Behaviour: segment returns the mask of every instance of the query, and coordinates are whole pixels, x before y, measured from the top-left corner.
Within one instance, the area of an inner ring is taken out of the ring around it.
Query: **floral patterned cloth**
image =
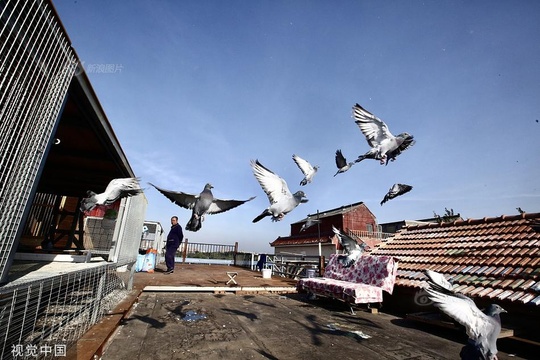
[[[300,279],[297,285],[297,291],[308,291],[318,295],[331,297],[351,303],[367,303],[382,302],[383,298],[382,290],[391,294],[394,286],[398,264],[392,257],[386,256],[381,256],[363,255],[353,264],[349,267],[344,267],[338,260],[338,255],[332,254],[328,264],[325,269],[324,277],[310,278]]]

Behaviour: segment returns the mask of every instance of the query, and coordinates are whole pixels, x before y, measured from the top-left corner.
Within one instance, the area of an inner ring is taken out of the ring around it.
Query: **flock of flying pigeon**
[[[390,161],[394,161],[399,154],[413,145],[415,141],[412,135],[404,132],[394,137],[384,122],[357,104],[353,108],[353,115],[355,122],[363,133],[371,149],[354,162],[348,163],[340,150],[336,151],[335,159],[338,170],[334,176],[347,171],[355,164],[366,159],[375,159],[386,165]],[[253,224],[270,215],[272,221],[280,221],[300,204],[309,201],[303,191],[291,192],[285,180],[256,160],[252,160],[251,165],[254,176],[267,196],[270,204],[262,213],[253,219]],[[214,197],[211,190],[213,186],[208,183],[200,194],[189,194],[184,192],[165,189],[149,183],[171,201],[181,207],[191,210],[192,214],[184,229],[191,231],[200,231],[205,214],[216,214],[230,210],[254,199],[254,197],[244,200],[223,200]],[[99,205],[110,205],[120,198],[135,195],[143,191],[140,186],[137,178],[112,179],[103,193],[97,194],[91,191],[87,191],[87,197],[81,201],[81,211],[89,211]],[[301,187],[311,183],[319,168],[318,166],[312,166],[309,162],[294,153],[292,158],[304,176],[300,183]],[[401,184],[395,184],[384,197],[381,204],[411,190],[412,186]]]
[[[496,359],[497,348],[496,341],[501,330],[500,313],[507,312],[496,304],[490,305],[483,313],[471,299],[454,291],[452,285],[440,274],[430,270],[425,271],[428,280],[426,290],[430,298],[438,308],[464,326],[469,339],[469,350],[475,358],[488,359]],[[337,150],[335,154],[336,165],[338,169],[334,176],[348,171],[353,165],[366,159],[378,160],[383,165],[387,165],[389,161],[394,161],[401,153],[415,144],[413,136],[407,133],[402,133],[396,136],[392,135],[384,122],[357,104],[353,108],[353,116],[371,148],[353,162],[347,162],[341,151]],[[253,219],[254,224],[269,215],[273,221],[280,221],[300,204],[309,201],[303,191],[291,193],[285,180],[256,160],[251,160],[252,172],[269,199],[270,205],[259,215]],[[208,183],[200,194],[192,194],[164,189],[149,183],[171,201],[181,207],[192,210],[192,215],[184,229],[191,231],[200,231],[205,214],[216,214],[230,210],[256,198],[254,197],[244,200],[223,200],[214,197],[211,191],[213,186]],[[89,190],[86,197],[81,202],[80,211],[87,212],[98,206],[107,206],[124,197],[137,195],[142,192],[138,178],[113,179],[102,194],[97,194]],[[345,250],[345,254],[338,258],[342,265],[347,267],[353,264],[365,249],[352,238],[333,227],[334,232]],[[294,153],[293,160],[304,175],[300,185],[304,186],[312,182],[319,168]],[[396,183],[390,189],[380,204],[413,190],[411,185]],[[308,219],[300,231],[315,224],[320,220]]]

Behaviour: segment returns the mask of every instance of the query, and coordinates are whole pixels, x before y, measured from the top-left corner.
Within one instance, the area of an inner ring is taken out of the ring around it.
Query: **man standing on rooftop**
[[[178,223],[178,217],[174,215],[171,219],[171,228],[167,238],[165,258],[167,269],[164,274],[170,274],[174,272],[175,262],[175,256],[178,249],[183,239],[183,234],[182,227]]]

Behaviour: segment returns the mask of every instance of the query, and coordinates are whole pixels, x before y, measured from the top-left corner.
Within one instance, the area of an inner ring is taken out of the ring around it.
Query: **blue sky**
[[[516,214],[518,206],[528,212],[540,212],[540,42],[539,1],[309,1],[55,1],[53,2],[129,161],[145,187],[148,181],[167,189],[199,194],[207,182],[214,184],[213,196],[224,199],[257,198],[226,213],[207,216],[199,233],[184,232],[189,241],[228,244],[238,241],[242,251],[271,251],[268,243],[289,233],[291,224],[310,214],[363,200],[381,223],[430,217],[451,208],[467,219]],[[385,167],[370,159],[335,177],[334,151],[341,149],[350,162],[369,149],[366,141],[351,117],[351,107],[357,102],[386,122],[392,133],[408,132],[416,137],[416,145]],[[249,162],[256,158],[287,181],[292,192],[300,189],[301,174],[291,158],[294,153],[321,167],[312,184],[302,187],[310,201],[298,207],[277,224],[267,218],[255,224],[250,221],[270,204],[252,173]],[[159,221],[168,229],[170,216],[178,215],[184,227],[191,212],[173,204],[151,187],[145,193],[148,200],[147,220]],[[412,192],[379,206],[387,190],[396,182],[413,185]]]

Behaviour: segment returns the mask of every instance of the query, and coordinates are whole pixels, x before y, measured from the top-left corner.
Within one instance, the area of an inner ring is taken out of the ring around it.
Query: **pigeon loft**
[[[325,269],[323,277],[319,277],[303,278],[298,281],[297,288],[299,292],[309,293],[318,296],[328,297],[337,299],[353,305],[362,303],[367,304],[374,314],[378,311],[370,305],[373,304],[381,304],[383,300],[383,290],[391,294],[395,283],[398,264],[393,257],[383,256],[364,255],[359,257],[354,263],[347,267],[342,264],[338,261],[339,255],[332,254],[328,264]]]

